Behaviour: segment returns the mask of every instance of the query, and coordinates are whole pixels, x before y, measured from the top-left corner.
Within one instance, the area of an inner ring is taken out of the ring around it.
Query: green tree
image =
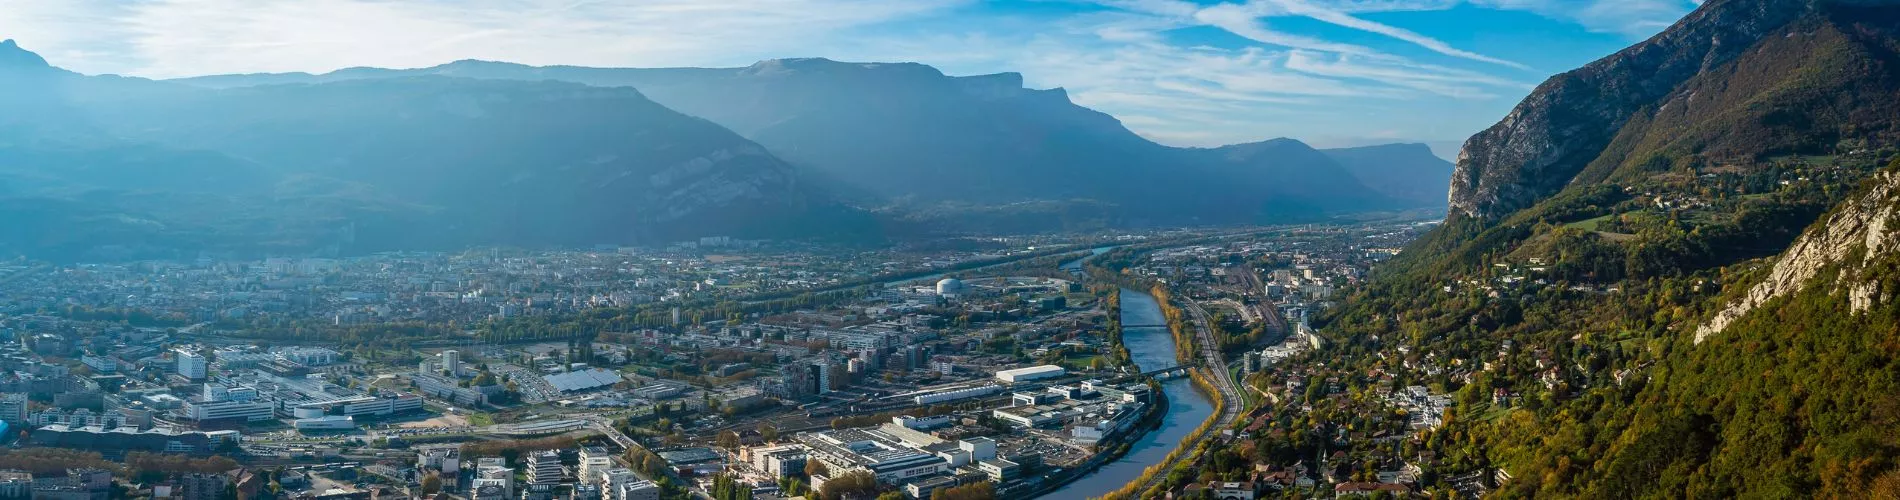
[[[827,466],[821,460],[811,459],[806,462],[804,472],[807,477],[813,477],[823,475],[830,475]]]
[[[820,497],[824,500],[858,500],[875,498],[879,491],[879,485],[874,475],[867,471],[861,470],[856,470],[831,479],[824,484],[819,490]]]
[[[422,479],[421,484],[421,489],[423,494],[428,495],[436,493],[440,491],[442,487],[442,480],[437,473],[431,472]]]

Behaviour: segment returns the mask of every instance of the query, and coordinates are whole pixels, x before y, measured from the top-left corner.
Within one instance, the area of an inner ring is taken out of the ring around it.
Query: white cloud
[[[1370,54],[1372,50],[1365,47],[1349,44],[1332,42],[1315,38],[1269,30],[1261,19],[1271,13],[1260,4],[1220,4],[1197,11],[1193,16],[1195,20],[1216,27],[1257,42],[1284,47],[1347,53]]]
[[[1325,8],[1300,0],[1268,0],[1290,14],[1305,16],[1336,25],[1383,35],[1408,42],[1445,55],[1521,69],[1530,69],[1521,64],[1455,48],[1444,42],[1404,29],[1358,18],[1344,12]]]
[[[1142,135],[1177,144],[1211,145],[1306,133],[1365,136],[1363,129],[1408,131],[1420,139],[1446,138],[1478,129],[1508,107],[1508,99],[1529,89],[1524,73],[1495,66],[1520,66],[1481,54],[1485,47],[1457,47],[1423,34],[1366,19],[1368,14],[1449,9],[1461,5],[1527,11],[1589,27],[1652,33],[1687,10],[1676,0],[1257,0],[1205,5],[1178,0],[1068,0],[1100,6],[1057,16],[1019,16],[969,0],[513,0],[502,2],[435,0],[7,0],[0,10],[0,37],[12,36],[58,65],[83,72],[165,77],[238,72],[327,71],[351,66],[422,67],[470,57],[523,63],[634,67],[746,65],[758,59],[807,56],[852,60],[925,62],[954,75],[1018,70],[1033,87],[1065,86],[1076,102],[1113,114]],[[1348,43],[1287,30],[1309,19],[1380,35]],[[1381,48],[1404,43],[1431,50],[1416,61],[1383,52]],[[1187,29],[1232,33],[1232,42],[1180,38]],[[1461,115],[1413,120],[1426,104]]]
[[[32,26],[34,32],[17,35],[49,50],[64,65],[85,72],[119,72],[158,77],[237,72],[320,71],[352,66],[420,67],[463,58],[496,59],[527,63],[657,66],[739,64],[762,58],[786,56],[785,49],[825,42],[839,32],[940,11],[964,4],[969,0],[786,0],[590,2],[565,0],[527,0],[499,3],[436,0],[393,2],[370,0],[153,0],[142,2],[43,0],[10,5],[0,15],[0,26]],[[129,55],[110,59],[87,56],[101,51]]]

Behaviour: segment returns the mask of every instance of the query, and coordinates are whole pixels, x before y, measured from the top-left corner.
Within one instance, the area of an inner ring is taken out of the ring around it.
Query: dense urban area
[[[1277,394],[1334,382],[1305,378],[1304,354],[1321,345],[1304,318],[1430,224],[1394,222],[1079,236],[969,239],[868,251],[713,238],[662,248],[380,254],[355,258],[69,264],[16,261],[0,266],[0,437],[0,498],[588,498],[986,498],[1051,494],[1080,481],[1129,483],[1113,496],[1211,489],[1252,498],[1316,483],[1405,492],[1409,467],[1396,465],[1370,482],[1335,475],[1342,457],[1297,457],[1240,481],[1198,484],[1161,476],[1090,478],[1102,464],[1142,459],[1128,452],[1163,426],[1197,427],[1162,460],[1179,463],[1191,449],[1253,431]],[[1362,404],[1413,416],[1372,421],[1337,440],[1391,441],[1435,424],[1448,400],[1421,387],[1406,387]],[[1122,341],[1147,330],[1177,351],[1142,364]],[[1151,297],[1163,313],[1152,324],[1124,325],[1123,296]],[[1169,399],[1189,397],[1220,409],[1190,416],[1170,408]],[[1272,375],[1270,391],[1236,381]]]

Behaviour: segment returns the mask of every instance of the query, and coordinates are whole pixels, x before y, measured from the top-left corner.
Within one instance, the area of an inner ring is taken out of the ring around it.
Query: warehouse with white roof
[[[1036,366],[997,371],[994,377],[1004,382],[1013,383],[1064,376],[1067,370],[1057,365],[1042,365]]]

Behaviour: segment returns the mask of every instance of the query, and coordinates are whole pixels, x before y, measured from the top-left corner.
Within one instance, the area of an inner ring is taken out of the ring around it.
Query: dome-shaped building
[[[936,289],[938,295],[948,297],[956,297],[961,296],[967,293],[967,285],[961,280],[954,278],[946,278],[937,282]]]

